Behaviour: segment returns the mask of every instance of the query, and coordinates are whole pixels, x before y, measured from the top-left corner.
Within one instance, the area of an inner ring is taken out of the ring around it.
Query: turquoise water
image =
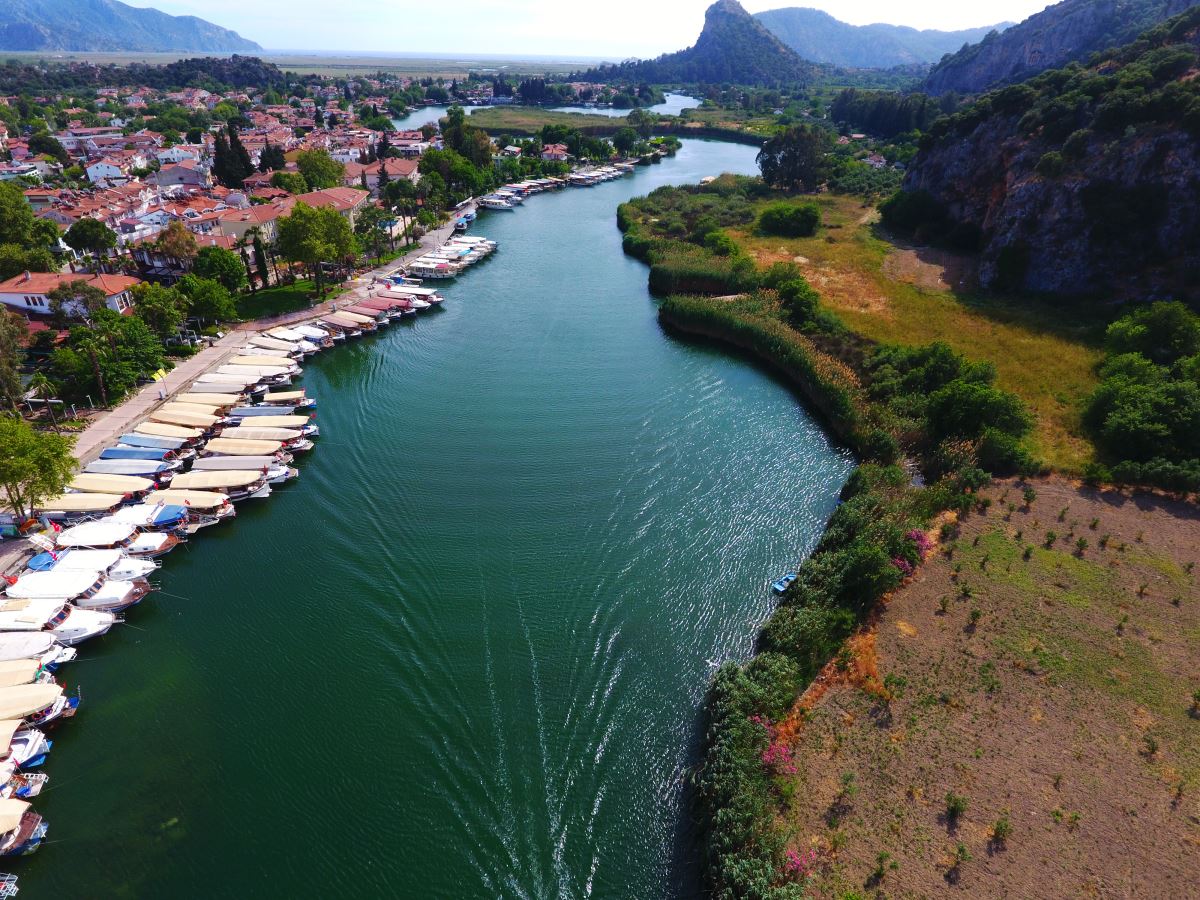
[[[419,129],[423,124],[434,123],[447,115],[449,106],[438,105],[414,109],[405,117],[392,119],[394,127],[400,130]],[[699,107],[700,101],[682,94],[667,93],[663,103],[647,108],[649,111],[667,115],[677,115],[685,109]],[[620,117],[628,114],[629,110],[570,107],[559,107],[554,111],[573,112],[610,117]],[[464,108],[468,116],[476,107],[468,107]]]
[[[477,232],[500,240],[500,252],[445,289],[446,307],[308,361],[302,383],[319,399],[317,450],[300,460],[301,477],[266,500],[242,503],[235,521],[205,530],[165,560],[157,593],[63,672],[85,697],[79,717],[60,728],[47,770],[53,781],[37,805],[50,822],[49,843],[33,857],[10,865],[22,878],[22,897],[667,897],[695,895],[698,885],[682,776],[694,761],[700,705],[711,672],[722,660],[744,657],[770,605],[767,584],[815,543],[850,467],[782,384],[747,361],[663,334],[646,290],[646,267],[623,256],[613,216],[617,202],[664,184],[753,168],[754,148],[689,140],[677,158],[607,185],[535,197],[516,213],[483,213]]]

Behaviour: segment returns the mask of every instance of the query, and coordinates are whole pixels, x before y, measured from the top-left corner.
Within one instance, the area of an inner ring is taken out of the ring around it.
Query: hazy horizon
[[[604,10],[585,15],[562,16],[563,5],[545,0],[461,0],[453,6],[453,16],[412,4],[383,6],[363,0],[344,0],[335,6],[315,0],[262,1],[252,5],[242,0],[123,0],[133,6],[153,7],[174,15],[194,15],[234,31],[277,53],[385,55],[437,58],[459,56],[593,61],[656,56],[692,45],[702,26],[704,13],[711,0],[669,0],[652,5],[626,0],[610,0]],[[1047,0],[985,0],[969,5],[946,0],[926,0],[901,7],[883,0],[864,0],[851,6],[831,0],[795,3],[747,0],[742,4],[751,12],[790,7],[818,8],[851,25],[880,23],[949,31],[1022,20],[1048,6]],[[314,47],[314,35],[320,35],[324,46]]]

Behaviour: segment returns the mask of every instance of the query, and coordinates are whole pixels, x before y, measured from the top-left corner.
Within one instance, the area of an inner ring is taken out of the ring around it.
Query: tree
[[[135,303],[134,310],[136,315],[153,331],[161,338],[165,339],[173,335],[184,321],[187,302],[178,290],[157,284],[142,283],[136,286],[133,291]]]
[[[309,187],[303,175],[298,172],[275,171],[272,175],[270,182],[272,186],[286,191],[291,194],[300,194],[309,192]]]
[[[80,252],[101,255],[114,248],[117,243],[117,236],[115,232],[102,222],[92,217],[84,217],[75,222],[67,231],[64,238],[67,245]]]
[[[47,295],[51,303],[52,314],[57,321],[64,321],[74,316],[78,316],[86,320],[101,310],[106,309],[107,299],[104,291],[81,279],[62,283]]]
[[[772,186],[794,191],[803,190],[814,190],[822,183],[828,168],[829,139],[824,132],[816,128],[804,126],[793,126],[765,143],[756,158],[765,182]]]
[[[1,181],[0,186],[0,244],[5,245],[10,244],[26,247],[31,241],[34,218],[33,212],[18,183],[11,181]]]
[[[286,159],[282,148],[272,144],[268,141],[260,153],[259,171],[264,172],[282,169],[286,166]]]
[[[269,277],[267,261],[267,255],[261,235],[256,229],[253,229],[252,241],[255,264],[261,286],[265,288],[269,283]]]
[[[178,284],[179,292],[187,299],[190,315],[198,319],[203,323],[221,321],[229,321],[237,318],[237,308],[231,295],[221,283],[207,278],[201,278],[194,274],[184,275]]]
[[[157,239],[158,248],[163,252],[183,262],[189,262],[197,256],[198,250],[196,238],[190,230],[179,220],[172,220]]]
[[[17,314],[0,309],[0,401],[8,408],[15,411],[19,409],[19,403],[22,397],[22,389],[19,369],[22,355],[22,343],[26,330],[24,320]]]
[[[642,109],[634,109],[628,114],[627,119],[629,126],[633,128],[641,138],[647,139],[651,136],[656,119],[652,114]]]
[[[31,136],[28,141],[29,150],[34,155],[47,155],[54,158],[64,166],[69,165],[70,157],[61,143],[51,135],[44,133],[39,133]]]
[[[6,280],[26,271],[49,272],[57,269],[58,265],[53,256],[49,251],[43,248],[26,249],[16,244],[0,244],[0,280]]]
[[[323,264],[346,258],[356,252],[356,242],[348,220],[330,207],[313,208],[302,202],[298,202],[290,215],[278,220],[277,228],[278,232],[277,245],[284,258],[304,264],[313,272],[318,294],[323,294],[322,279]]]
[[[381,134],[379,141],[377,143],[375,150],[377,158],[381,160],[388,158],[391,154],[392,148],[389,137],[388,131],[384,130]]]
[[[335,187],[342,184],[345,173],[344,165],[334,160],[326,150],[306,150],[300,152],[297,159],[297,167],[312,191]]]
[[[1193,313],[1183,303],[1159,301],[1137,309],[1111,324],[1106,331],[1106,347],[1113,355],[1137,353],[1161,364],[1168,364],[1185,357],[1190,357],[1200,353],[1200,317]]]
[[[229,124],[227,128],[232,165],[236,167],[239,185],[247,177],[254,173],[255,169],[248,152],[242,143],[236,128],[233,124]]]
[[[137,385],[139,379],[167,366],[160,339],[137,316],[125,316],[108,309],[100,309],[93,314],[90,324],[73,327],[64,346],[56,350],[51,358],[51,374],[61,384],[64,398],[79,400],[98,395],[102,404],[106,405],[123,397]]]
[[[58,386],[41,370],[33,372],[28,384],[28,389],[32,396],[44,400],[53,426],[57,429],[57,420],[55,415],[53,398]]]
[[[377,258],[381,257],[382,247],[388,238],[386,224],[391,218],[389,214],[375,205],[368,205],[357,215],[354,227],[355,234],[374,251],[373,255]]]
[[[212,174],[222,185],[232,188],[238,188],[242,186],[241,180],[237,180],[237,172],[232,166],[232,159],[231,152],[227,138],[223,130],[218,130],[214,140],[214,148]]]
[[[44,500],[63,493],[76,468],[76,462],[71,453],[74,437],[38,432],[21,419],[3,416],[0,420],[0,483],[5,493],[7,506],[20,515],[31,513]]]
[[[194,273],[201,278],[211,279],[218,282],[231,294],[235,294],[245,287],[247,279],[245,267],[238,254],[218,246],[206,246],[198,252],[193,268]]]
[[[628,154],[633,147],[639,140],[638,132],[633,128],[629,127],[623,127],[616,132],[612,139],[613,145],[617,152],[624,156]]]

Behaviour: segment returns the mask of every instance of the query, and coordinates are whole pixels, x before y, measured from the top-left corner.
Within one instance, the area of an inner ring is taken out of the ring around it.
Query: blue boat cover
[[[102,451],[100,459],[133,460],[162,461],[170,450],[166,449],[150,448],[111,447]]]
[[[138,448],[152,448],[178,450],[186,444],[186,440],[174,438],[159,437],[134,433],[120,435],[118,440],[121,445]]]

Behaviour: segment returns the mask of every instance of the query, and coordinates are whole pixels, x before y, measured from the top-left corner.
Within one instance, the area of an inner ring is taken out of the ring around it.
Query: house
[[[28,178],[39,183],[42,179],[37,166],[31,163],[0,163],[0,181],[14,180],[18,178]]]
[[[378,192],[380,179],[380,167],[382,163],[389,181],[407,180],[415,184],[421,179],[418,169],[419,161],[411,159],[388,158],[384,160],[365,164],[354,162],[346,164],[344,184],[349,187],[360,187],[365,173],[367,188],[372,192]]]
[[[105,157],[89,164],[85,169],[88,178],[91,183],[103,186],[124,183],[128,178],[128,170],[123,161],[112,157]]]
[[[279,218],[289,215],[298,201],[313,207],[331,207],[350,220],[352,226],[357,213],[369,202],[370,194],[366,191],[345,187],[325,189],[288,197],[271,203],[255,205],[242,209],[227,210],[216,214],[217,227],[220,234],[237,239],[242,238],[252,229],[257,229],[266,243],[273,243],[277,236],[276,223]]]
[[[209,172],[203,168],[193,159],[186,159],[178,163],[164,166],[148,180],[162,188],[167,188],[181,186],[199,188],[207,188],[211,183]]]
[[[566,161],[570,155],[565,144],[548,144],[543,147],[541,158],[548,161]]]
[[[192,150],[180,145],[174,146],[156,151],[155,156],[162,165],[177,164],[189,160],[198,160],[199,156],[197,151]]]
[[[11,308],[24,312],[47,314],[51,311],[50,293],[63,284],[82,281],[105,292],[107,307],[122,314],[130,314],[133,306],[132,289],[141,280],[127,276],[103,274],[93,275],[82,274],[34,273],[28,271],[0,283],[0,302]],[[65,310],[69,315],[78,315],[82,310],[76,305],[68,304]]]

